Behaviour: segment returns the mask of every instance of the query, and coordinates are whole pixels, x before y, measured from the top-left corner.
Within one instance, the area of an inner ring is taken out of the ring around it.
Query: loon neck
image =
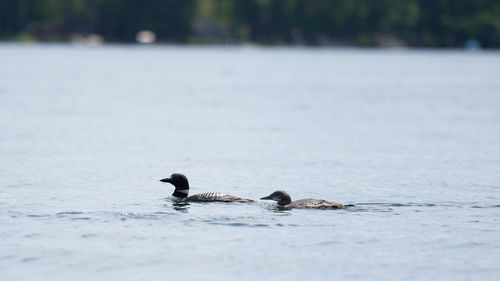
[[[290,200],[283,200],[278,202],[277,201],[278,205],[283,206],[287,205],[293,202]]]
[[[175,189],[174,194],[173,192],[172,196],[175,197],[182,199],[187,197],[189,193],[189,189]]]

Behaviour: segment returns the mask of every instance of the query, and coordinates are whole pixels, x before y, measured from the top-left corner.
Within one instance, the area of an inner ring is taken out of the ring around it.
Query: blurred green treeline
[[[468,39],[475,38],[485,47],[500,47],[500,0],[495,0],[0,0],[0,39],[13,40],[66,41],[77,35],[99,34],[108,42],[135,42],[135,34],[141,30],[153,30],[159,42],[200,43],[251,42],[270,44],[354,45],[371,46],[381,45],[451,47],[462,47]]]

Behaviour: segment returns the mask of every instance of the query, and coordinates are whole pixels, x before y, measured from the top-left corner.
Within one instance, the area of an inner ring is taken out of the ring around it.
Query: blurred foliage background
[[[136,33],[141,30],[152,30],[160,42],[185,43],[226,43],[253,42],[263,44],[353,45],[368,46],[415,46],[438,47],[461,47],[470,39],[476,39],[485,47],[500,48],[500,0],[286,0],[0,0],[0,40],[70,41],[75,36],[95,34],[103,37],[105,42],[135,42]]]

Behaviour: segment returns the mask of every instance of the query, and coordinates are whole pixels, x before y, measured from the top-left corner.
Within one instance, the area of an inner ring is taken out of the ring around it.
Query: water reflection
[[[187,213],[189,209],[190,205],[189,202],[177,200],[174,199],[169,197],[169,198],[164,199],[171,202],[174,210],[183,212]],[[170,207],[169,205],[165,204],[165,207],[169,206]]]

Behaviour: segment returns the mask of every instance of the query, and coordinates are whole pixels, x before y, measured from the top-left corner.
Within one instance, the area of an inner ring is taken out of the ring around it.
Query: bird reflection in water
[[[190,204],[187,202],[180,201],[176,200],[172,200],[173,202],[173,204],[174,210],[184,212],[188,212],[189,206]]]

